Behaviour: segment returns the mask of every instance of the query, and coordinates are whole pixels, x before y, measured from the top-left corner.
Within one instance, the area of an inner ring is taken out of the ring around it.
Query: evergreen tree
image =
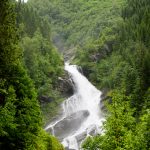
[[[86,141],[83,144],[83,149],[88,150],[109,150],[107,149],[114,150],[148,150],[149,148],[149,133],[150,131],[148,127],[150,125],[149,118],[149,109],[145,110],[146,114],[145,112],[140,118],[140,120],[141,121],[137,122],[135,117],[133,117],[134,109],[130,107],[130,105],[131,97],[125,95],[125,94],[121,89],[121,93],[120,91],[116,91],[111,94],[112,98],[112,103],[108,105],[107,110],[108,108],[109,113],[106,118],[107,120],[104,124],[104,129],[105,133],[102,135],[98,135],[95,137],[88,137]]]
[[[0,149],[28,149],[34,142],[34,138],[38,133],[41,122],[40,108],[37,100],[36,99],[36,94],[32,82],[27,75],[21,63],[21,59],[22,54],[21,50],[18,45],[18,36],[17,34],[15,12],[14,2],[8,0],[0,1],[1,10],[0,13],[0,60],[1,64],[0,69],[0,97],[1,101],[0,106],[0,121],[1,119],[0,128]]]
[[[42,124],[42,121],[40,107],[38,103],[37,96],[35,89],[33,85],[33,81],[29,77],[22,63],[23,61],[22,57],[23,55],[21,48],[19,46],[18,35],[18,31],[16,27],[15,5],[16,3],[15,1],[5,0],[0,2],[0,8],[1,6],[0,15],[0,121],[0,149],[3,150],[9,149],[10,150],[16,149],[27,150],[33,150],[37,149],[44,150],[56,150],[58,149],[63,150],[62,145],[53,137],[49,135],[41,128]]]
[[[112,91],[119,90],[111,95],[112,103],[108,105],[108,113],[111,115],[107,117],[107,120],[104,126],[105,134],[92,138],[88,138],[84,145],[83,143],[83,148],[88,149],[99,149],[106,150],[110,149],[115,150],[120,150],[124,149],[129,150],[145,150],[149,149],[149,139],[150,131],[148,126],[150,126],[149,117],[149,110],[150,106],[149,99],[149,90],[150,84],[149,80],[150,72],[150,50],[149,52],[150,45],[150,41],[149,37],[150,33],[150,4],[149,0],[127,0],[126,4],[122,11],[122,16],[123,20],[116,28],[117,33],[114,40],[113,49],[111,54],[104,57],[100,59],[96,65],[94,65],[97,74],[96,79],[92,72],[90,76],[94,81],[98,81],[102,88],[107,88]],[[104,41],[100,40],[101,43],[106,44],[107,40],[105,35]],[[122,88],[126,90],[122,94]],[[101,50],[99,55],[103,54]]]

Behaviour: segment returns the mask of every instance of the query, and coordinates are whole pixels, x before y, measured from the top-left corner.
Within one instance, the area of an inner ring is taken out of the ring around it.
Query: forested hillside
[[[74,48],[78,46],[82,46],[92,40],[98,38],[100,33],[104,28],[113,26],[117,23],[116,21],[120,19],[120,8],[124,2],[124,0],[108,0],[110,1],[96,0],[92,1],[88,0],[55,0],[42,0],[44,1],[36,0],[29,0],[29,4],[34,6],[34,8],[38,11],[40,16],[48,18],[48,19],[52,26],[52,38],[55,45],[61,50],[65,50],[65,51],[69,48]]]
[[[72,57],[71,63],[81,66],[83,70],[83,74],[99,89],[105,92],[103,98],[105,118],[106,118],[103,127],[104,134],[92,137],[88,137],[82,144],[84,150],[150,150],[150,51],[150,0],[30,0],[26,3],[21,0],[16,1],[2,0],[0,2],[0,98],[0,149],[5,150],[9,149],[22,150],[64,150],[63,146],[59,143],[57,139],[45,132],[42,128],[58,114],[60,106],[64,99],[63,95],[60,91],[60,79],[65,76],[64,69],[64,57],[67,61]]]
[[[150,2],[147,0],[136,0],[134,1],[128,0],[126,6],[123,7],[122,14],[123,21],[122,21],[113,29],[109,27],[108,31],[96,41],[87,46],[81,51],[79,53],[76,58],[79,63],[84,62],[84,66],[88,71],[88,76],[95,84],[101,88],[107,88],[108,92],[107,98],[111,104],[106,104],[108,109],[107,121],[104,126],[105,135],[94,137],[96,138],[89,138],[83,145],[84,149],[102,149],[106,150],[111,149],[145,150],[149,149],[150,137],[150,128],[149,130],[150,122],[150,79],[149,81],[150,73],[150,43],[149,39],[150,31]],[[112,42],[111,48],[110,50],[109,42]],[[110,40],[111,35],[115,36],[114,38]],[[98,57],[92,58],[91,54]]]
[[[47,134],[42,128],[42,117],[39,103],[37,99],[37,94],[36,89],[39,88],[37,83],[35,90],[34,84],[38,80],[31,76],[32,81],[29,76],[31,70],[25,68],[23,64],[27,58],[22,51],[22,46],[19,45],[19,31],[17,27],[16,20],[16,9],[19,3],[15,3],[14,1],[4,0],[6,1],[0,1],[0,5],[1,9],[0,14],[0,149],[5,150],[9,149],[10,150],[16,149],[27,150],[35,149],[46,150],[46,149],[53,150],[63,149],[62,145],[53,137]],[[36,39],[30,39],[30,42],[27,38],[33,38],[31,37],[25,37],[31,44],[37,41],[43,37],[39,35],[39,39],[35,40]],[[33,76],[37,73],[32,72]],[[53,53],[57,56],[58,54]],[[34,65],[34,61],[33,64],[29,65]]]
[[[50,24],[48,20],[44,15],[44,17],[40,17],[37,12],[32,5],[30,5],[27,3],[18,3],[16,10],[17,12],[17,24],[19,28],[20,40],[20,46],[22,47],[23,51],[23,63],[24,65],[27,70],[28,75],[30,76],[33,81],[38,94],[38,97],[39,101],[40,101],[45,123],[49,122],[57,113],[59,108],[59,106],[63,99],[64,98],[60,97],[60,93],[58,89],[58,77],[62,76],[63,74],[63,59],[61,55],[59,54],[57,50],[53,45],[51,41],[51,28]]]

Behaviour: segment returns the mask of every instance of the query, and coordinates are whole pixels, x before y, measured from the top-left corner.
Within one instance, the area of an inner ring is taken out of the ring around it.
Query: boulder
[[[59,77],[59,82],[60,80],[59,85],[59,90],[63,95],[65,97],[71,97],[69,96],[73,95],[73,91],[74,91],[73,87],[73,83],[68,74],[66,73],[64,77],[63,78]]]
[[[60,121],[54,125],[56,126],[52,127],[54,128],[54,135],[60,139],[61,140],[66,137],[68,136],[77,130],[86,119],[89,115],[89,112],[86,110],[82,110],[77,112],[76,112]]]

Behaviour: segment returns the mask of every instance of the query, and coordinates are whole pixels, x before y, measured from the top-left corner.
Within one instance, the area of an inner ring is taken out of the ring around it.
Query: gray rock
[[[92,124],[94,125],[91,125],[91,126],[87,128],[87,131],[88,135],[95,136],[97,133],[96,125]]]
[[[50,97],[44,95],[40,95],[42,96],[39,96],[39,99],[40,103],[49,103],[53,101],[54,101],[54,99]]]
[[[79,143],[86,138],[87,134],[87,131],[85,131],[80,134],[76,135],[77,142]]]
[[[59,82],[60,80],[59,85],[59,90],[62,94],[64,97],[71,97],[69,96],[73,95],[73,91],[74,91],[73,87],[72,83],[73,85],[72,81],[68,78],[70,78],[68,74],[66,72],[65,75],[63,78],[59,77]]]
[[[74,113],[71,115],[65,118],[56,124],[53,128],[54,128],[54,132],[55,136],[59,138],[61,140],[66,137],[70,135],[72,133],[76,131],[86,119],[89,115],[89,112],[86,110],[81,110],[83,111],[79,111],[75,113]]]

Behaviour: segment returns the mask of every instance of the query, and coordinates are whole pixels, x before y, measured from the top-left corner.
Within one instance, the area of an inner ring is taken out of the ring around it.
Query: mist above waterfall
[[[59,118],[55,123],[49,125],[46,129],[52,128],[51,129],[53,134],[61,140],[66,149],[77,150],[80,148],[80,145],[83,140],[89,135],[91,135],[92,136],[102,132],[100,127],[102,124],[103,119],[104,121],[100,108],[101,93],[102,92],[97,89],[89,82],[87,78],[78,71],[78,67],[75,65],[70,65],[66,63],[65,66],[65,70],[68,72],[73,84],[74,92],[74,94],[63,102],[62,106],[63,108],[63,116],[60,120]]]

